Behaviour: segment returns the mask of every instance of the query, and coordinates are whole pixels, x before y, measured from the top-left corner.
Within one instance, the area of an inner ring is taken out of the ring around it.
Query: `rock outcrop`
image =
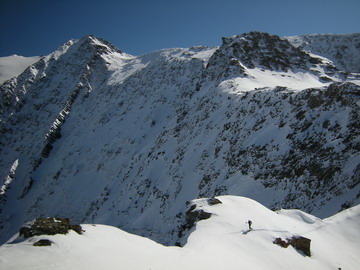
[[[71,229],[81,235],[83,231],[81,225],[75,225],[71,224],[69,218],[39,218],[27,224],[20,228],[19,234],[25,238],[27,238],[35,236],[46,235],[67,234]],[[40,242],[39,245],[43,243]]]
[[[47,239],[42,239],[38,241],[33,244],[33,246],[38,246],[36,247],[45,246],[51,246],[53,242]]]
[[[182,239],[182,241],[176,243],[176,245],[181,246],[183,246],[190,231],[196,224],[198,221],[205,220],[210,218],[212,214],[203,210],[201,206],[203,205],[207,205],[211,206],[219,204],[223,204],[222,203],[219,199],[215,198],[203,198],[205,199],[200,199],[189,202],[187,203],[190,205],[187,211],[186,212],[185,221],[178,229],[178,235],[179,239]]]
[[[186,226],[190,228],[194,226],[196,222],[207,219],[211,217],[211,213],[209,213],[198,207],[199,206],[195,203],[193,203],[187,211],[186,214],[186,218],[188,226]],[[223,203],[218,199],[216,198],[208,198],[204,200],[208,206],[209,204],[210,206]]]
[[[213,79],[222,79],[230,77],[248,77],[246,69],[260,68],[273,71],[289,71],[308,70],[318,65],[320,65],[329,71],[335,71],[336,67],[328,63],[323,63],[322,59],[318,57],[312,56],[306,52],[294,46],[287,40],[271,34],[256,32],[249,32],[241,35],[223,38],[223,44],[213,55],[210,59],[206,69],[206,75]]]
[[[307,256],[311,256],[310,246],[311,240],[307,238],[300,236],[294,236],[290,238],[288,238],[285,240],[279,237],[274,240],[273,243],[278,245],[284,248],[286,248],[290,245],[293,246],[296,250],[300,251]]]

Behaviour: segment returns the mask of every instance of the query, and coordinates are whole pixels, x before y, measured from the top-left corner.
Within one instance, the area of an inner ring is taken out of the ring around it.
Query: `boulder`
[[[286,248],[290,245],[294,247],[297,250],[302,252],[307,256],[311,256],[310,246],[311,240],[307,238],[300,236],[294,236],[290,238],[288,238],[285,240],[279,237],[274,240],[273,243],[278,245],[284,248]]]
[[[33,246],[51,246],[51,245],[53,242],[47,239],[42,239],[38,241],[33,244]]]
[[[279,237],[277,238],[273,241],[273,243],[278,245],[284,248],[286,248],[290,245],[289,244],[287,241],[281,240],[283,239]]]
[[[292,238],[288,239],[287,239],[289,244],[293,246],[296,249],[301,251],[307,256],[311,256],[310,247],[311,240],[307,238],[300,236],[293,236]]]
[[[208,205],[213,206],[211,205],[222,204],[222,203],[219,199],[215,198],[210,198],[208,199],[207,200]]]

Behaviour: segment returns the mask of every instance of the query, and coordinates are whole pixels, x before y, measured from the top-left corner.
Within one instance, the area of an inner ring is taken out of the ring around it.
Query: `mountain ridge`
[[[185,245],[181,247],[163,246],[149,239],[128,233],[114,227],[95,224],[81,224],[81,235],[72,230],[65,234],[52,235],[51,231],[47,234],[37,235],[30,237],[15,235],[5,244],[0,247],[0,267],[8,269],[77,269],[81,268],[96,269],[104,267],[108,269],[211,269],[237,269],[241,268],[252,269],[277,269],[281,268],[302,269],[306,268],[325,269],[356,269],[359,263],[358,252],[360,206],[354,206],[324,220],[301,211],[292,209],[272,211],[257,202],[247,198],[236,196],[221,196],[214,198],[192,200],[189,204],[192,213],[201,213],[208,218],[197,221],[189,236]],[[279,241],[290,241],[293,240],[290,245],[279,245]],[[306,245],[297,244],[293,239],[301,239]],[[252,219],[252,227],[250,230],[247,221]],[[51,246],[39,246],[41,242]],[[55,218],[56,223],[65,222]]]
[[[360,33],[355,33],[353,34],[344,34],[340,35],[334,34],[314,34],[310,35],[294,36],[286,37],[293,45],[304,50],[311,52],[315,54],[321,55],[331,60],[337,66],[342,70],[347,72],[351,72],[360,73],[360,60],[358,52],[360,51]]]
[[[92,36],[70,41],[26,70],[23,74],[2,85],[1,124],[1,178],[5,179],[1,199],[0,227],[4,233],[3,241],[25,222],[40,216],[66,216],[78,223],[106,223],[169,245],[178,241],[178,229],[184,221],[186,208],[185,202],[198,197],[211,197],[224,194],[243,195],[253,198],[271,208],[296,207],[324,217],[359,202],[359,117],[359,77],[334,69],[329,61],[306,54],[287,42],[284,51],[269,45],[268,39],[284,44],[283,39],[262,33],[251,33],[241,36],[266,44],[256,58],[259,63],[266,56],[282,53],[281,64],[270,58],[268,67],[243,60],[244,55],[233,49],[229,44],[239,44],[239,36],[226,39],[220,48],[201,47],[166,49],[140,56],[131,56]],[[286,61],[287,51],[298,52],[307,59],[302,70]]]

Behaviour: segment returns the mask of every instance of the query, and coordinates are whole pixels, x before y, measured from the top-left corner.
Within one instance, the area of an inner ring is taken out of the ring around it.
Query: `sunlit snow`
[[[0,268],[9,270],[44,269],[77,269],[168,269],[192,269],[196,270],[205,269],[309,269],[344,269],[355,270],[360,264],[360,206],[353,207],[327,219],[322,220],[298,210],[282,210],[275,212],[248,198],[233,196],[219,196],[220,204],[209,206],[201,199],[193,201],[198,205],[198,209],[202,209],[212,214],[210,219],[199,221],[184,247],[167,247],[145,238],[127,233],[117,228],[103,225],[81,225],[85,231],[82,236],[72,231],[66,235],[44,236],[38,236],[25,240],[14,237],[6,244],[0,247]],[[283,248],[273,243],[274,239],[278,237],[285,239],[295,235],[299,235],[311,239],[311,257],[306,256],[291,246]],[[53,244],[47,247],[33,247],[32,243],[45,238],[51,240]],[[246,223],[250,219],[253,223],[251,231]]]
[[[15,55],[11,55],[13,56],[1,57],[0,58],[0,85],[6,81],[20,74],[27,68],[31,65],[38,61],[41,58],[37,56],[31,57],[26,57]]]

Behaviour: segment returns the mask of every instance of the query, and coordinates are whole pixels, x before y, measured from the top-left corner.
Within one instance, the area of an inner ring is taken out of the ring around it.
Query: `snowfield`
[[[0,269],[14,270],[37,269],[70,269],[134,269],[175,269],[248,269],[327,269],[358,269],[360,262],[360,206],[356,206],[331,217],[322,220],[299,210],[282,210],[274,212],[253,200],[244,197],[232,196],[219,196],[220,204],[209,206],[204,199],[193,200],[198,208],[213,214],[209,219],[197,222],[195,230],[191,233],[185,246],[181,247],[164,246],[146,238],[127,233],[117,228],[103,225],[81,225],[85,231],[82,236],[72,231],[66,235],[44,236],[37,236],[27,240],[20,239],[15,236],[0,248]],[[311,257],[306,256],[292,247],[283,248],[272,243],[277,236],[285,239],[294,235],[298,235],[311,239]],[[51,240],[53,244],[47,247],[33,247],[33,243],[43,238]],[[250,218],[253,222],[253,230],[249,230],[246,222]]]

